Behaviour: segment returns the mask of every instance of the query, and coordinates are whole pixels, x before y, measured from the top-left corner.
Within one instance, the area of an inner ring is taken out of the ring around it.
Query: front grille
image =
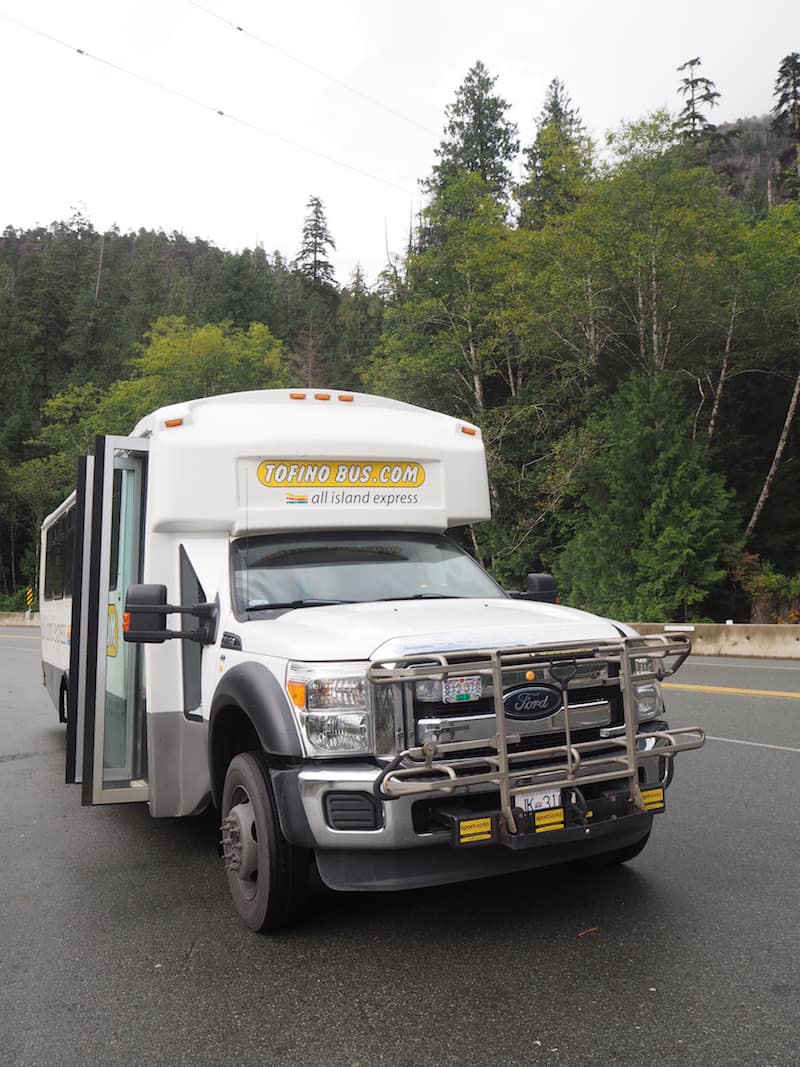
[[[470,702],[448,703],[418,700],[411,685],[406,687],[406,698],[410,711],[410,745],[424,744],[426,740],[457,741],[489,739],[496,733],[495,706],[491,695]],[[598,737],[598,729],[623,725],[624,720],[623,703],[619,688],[613,684],[581,686],[569,689],[570,725],[573,740],[589,740]],[[524,739],[523,748],[547,747],[564,743],[563,710],[548,718],[527,720],[507,717],[507,734],[517,734]],[[510,743],[509,751],[519,750],[521,743]],[[517,686],[504,690],[510,693]]]

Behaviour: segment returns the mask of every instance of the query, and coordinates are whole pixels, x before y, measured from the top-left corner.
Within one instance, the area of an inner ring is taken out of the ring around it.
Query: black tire
[[[247,926],[258,933],[285,927],[294,920],[304,900],[308,877],[308,855],[287,842],[280,828],[266,760],[260,751],[235,755],[227,770],[223,791],[221,812],[223,849],[229,886],[236,910]]]
[[[62,684],[60,689],[58,714],[60,723],[65,724],[67,723],[69,715],[69,699],[68,688],[66,684]]]

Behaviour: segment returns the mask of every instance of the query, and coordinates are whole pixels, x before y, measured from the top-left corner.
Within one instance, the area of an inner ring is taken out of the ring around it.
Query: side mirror
[[[558,593],[555,578],[549,573],[528,573],[527,578],[527,598],[535,601],[554,604],[558,603]]]
[[[123,621],[123,637],[126,642],[139,643],[163,643],[171,635],[167,628],[167,589],[165,585],[153,584],[131,585],[127,591]]]
[[[189,607],[168,604],[166,586],[158,584],[137,584],[129,587],[126,597],[123,621],[123,634],[125,642],[136,643],[160,643],[175,638],[189,640],[202,644],[211,644],[215,641],[218,603],[199,603]],[[175,631],[166,628],[166,615],[172,613],[188,614],[200,619],[200,624],[196,629]]]
[[[555,604],[559,603],[559,599],[555,579],[552,575],[545,573],[529,573],[527,576],[526,591],[522,592],[509,591],[509,595],[514,599]]]

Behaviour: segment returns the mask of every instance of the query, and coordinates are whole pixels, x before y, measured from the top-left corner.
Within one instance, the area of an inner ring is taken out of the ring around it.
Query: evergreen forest
[[[800,54],[791,52],[777,68],[772,113],[715,127],[712,120],[719,94],[696,56],[676,71],[677,106],[622,125],[601,143],[591,136],[562,82],[553,79],[542,102],[532,143],[523,145],[494,77],[480,61],[469,70],[445,112],[443,135],[428,175],[420,178],[425,202],[402,255],[392,257],[380,277],[337,280],[329,256],[335,246],[321,199],[312,194],[297,250],[231,252],[175,232],[98,232],[82,214],[40,229],[6,228],[0,237],[0,608],[23,608],[25,586],[37,586],[39,525],[74,485],[76,456],[91,452],[97,433],[128,433],[140,416],[166,403],[229,391],[307,385],[378,393],[457,415],[481,426],[487,448],[494,519],[457,535],[506,588],[523,588],[527,571],[549,570],[556,575],[563,602],[629,621],[725,620],[794,623],[800,619],[800,190]]]

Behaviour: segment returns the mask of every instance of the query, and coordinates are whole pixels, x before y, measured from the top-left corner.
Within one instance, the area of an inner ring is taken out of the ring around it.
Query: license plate
[[[459,678],[450,678],[443,681],[443,703],[452,703],[474,701],[480,699],[482,695],[482,680],[479,675]]]
[[[546,790],[536,789],[527,789],[516,793],[513,800],[515,806],[525,813],[530,813],[543,810],[561,808],[561,789],[550,789]]]

